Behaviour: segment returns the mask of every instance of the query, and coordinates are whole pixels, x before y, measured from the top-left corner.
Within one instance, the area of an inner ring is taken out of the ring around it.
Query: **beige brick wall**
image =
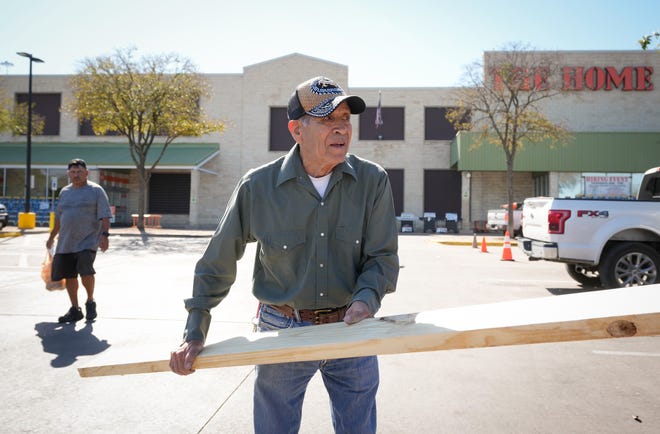
[[[424,141],[424,108],[432,106],[453,106],[455,102],[455,88],[399,88],[351,87],[348,66],[298,54],[292,54],[245,67],[242,74],[205,74],[214,94],[201,103],[209,117],[226,121],[226,131],[199,138],[185,138],[189,142],[218,142],[220,153],[192,175],[190,225],[208,227],[215,226],[240,176],[248,170],[279,157],[283,152],[269,152],[270,107],[286,107],[291,92],[298,83],[317,75],[325,75],[336,80],[348,91],[363,97],[368,106],[375,107],[381,90],[383,107],[405,107],[405,141],[359,141],[358,116],[353,117],[353,137],[351,152],[374,161],[387,169],[404,169],[404,211],[423,215],[424,169],[450,169],[450,141]],[[571,92],[544,103],[541,107],[552,120],[563,123],[570,131],[658,131],[660,115],[660,91],[656,90],[648,92],[614,90],[608,91],[591,91]],[[472,172],[470,180],[463,173],[462,200],[462,214],[466,222],[485,219],[487,210],[506,202],[506,187],[505,174],[496,172]],[[559,64],[570,66],[650,66],[660,72],[660,58],[656,52],[629,51],[621,52],[578,52],[553,52]],[[126,142],[123,137],[78,137],[76,120],[64,111],[61,118],[61,135],[52,137],[45,136],[34,139],[39,142]],[[68,84],[69,76],[36,74],[32,84],[34,93],[61,92],[64,105],[72,97]],[[0,90],[10,99],[16,92],[27,92],[27,76],[0,76]],[[516,173],[514,178],[515,196],[519,201],[533,194],[532,174]],[[136,209],[137,182],[132,176],[129,213]],[[0,141],[23,141],[24,137],[15,137],[3,132]],[[162,220],[177,225],[186,223],[179,216]],[[556,175],[550,174],[551,194],[556,190]]]
[[[507,181],[505,172],[471,172],[471,216],[470,221],[481,220],[487,220],[487,210],[498,208],[507,203]],[[532,176],[530,172],[514,172],[513,182],[514,192],[514,201],[521,201],[533,195],[534,191]],[[470,214],[464,202],[463,215],[467,218]]]
[[[219,113],[226,113],[231,125],[227,132],[219,136],[221,154],[216,164],[220,175],[214,180],[212,175],[202,174],[200,178],[199,224],[209,224],[222,213],[224,206],[240,176],[248,170],[275,159],[285,153],[269,151],[270,107],[285,107],[296,84],[316,75],[325,75],[337,81],[349,92],[361,96],[369,106],[377,106],[379,88],[350,88],[348,82],[348,67],[314,58],[295,54],[246,67],[242,76],[238,76],[239,83],[229,85],[242,90],[240,97],[234,93],[225,95],[224,100],[216,95],[211,103]],[[449,169],[450,141],[424,141],[424,107],[454,105],[453,88],[382,88],[382,106],[405,107],[405,141],[359,141],[358,116],[353,116],[353,136],[351,152],[373,161],[386,168],[404,170],[405,210],[419,215],[423,214],[423,169]],[[230,102],[240,101],[240,116],[222,108]]]
[[[404,107],[404,140],[396,141],[359,141],[358,117],[354,117],[354,126],[352,152],[375,162],[388,169],[404,169],[404,211],[413,213],[419,216],[423,215],[424,169],[448,169],[450,160],[450,141],[424,141],[424,117],[425,107],[438,107],[455,105],[454,88],[351,88],[351,92],[360,95],[371,108],[378,104],[378,92],[381,91],[382,107]]]

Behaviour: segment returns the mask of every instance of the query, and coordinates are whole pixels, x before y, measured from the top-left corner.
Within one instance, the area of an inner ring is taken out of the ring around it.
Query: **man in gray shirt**
[[[69,311],[58,319],[60,323],[76,322],[84,317],[78,302],[78,274],[87,294],[86,309],[86,319],[91,321],[97,317],[96,303],[94,299],[95,273],[93,266],[97,249],[107,251],[111,211],[107,195],[101,186],[87,179],[89,172],[83,159],[72,159],[68,165],[67,173],[71,183],[61,190],[55,212],[54,226],[45,246],[49,249],[53,246],[55,237],[59,234],[56,250],[52,266],[52,281],[66,280],[66,286],[71,304]]]
[[[195,270],[192,298],[184,300],[188,315],[183,344],[171,354],[170,367],[176,374],[187,375],[194,372],[193,363],[203,346],[210,326],[210,310],[225,298],[236,277],[236,261],[241,258],[248,242],[257,242],[252,292],[260,302],[259,327],[261,331],[343,321],[351,325],[374,315],[379,308],[384,294],[394,292],[399,270],[396,223],[391,188],[387,173],[378,165],[348,153],[352,132],[351,115],[363,112],[366,104],[360,97],[347,95],[337,83],[325,77],[316,77],[298,85],[288,103],[288,128],[296,143],[287,155],[245,174],[238,184],[216,231]],[[373,433],[377,430],[375,397],[379,382],[377,357],[372,356],[342,359],[263,365],[257,366],[254,393],[254,428],[256,433],[291,433],[299,430],[305,388],[315,372],[320,371],[331,400],[333,424],[337,433]]]

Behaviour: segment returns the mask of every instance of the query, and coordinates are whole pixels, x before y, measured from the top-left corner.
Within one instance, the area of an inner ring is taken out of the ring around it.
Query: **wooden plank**
[[[639,287],[616,289],[453,308],[368,319],[350,326],[340,323],[244,335],[206,346],[195,362],[195,369],[326,359],[371,355],[486,347],[627,337],[660,335],[660,284]],[[79,368],[81,377],[134,374],[169,371],[169,359],[153,360],[115,361],[108,363]]]

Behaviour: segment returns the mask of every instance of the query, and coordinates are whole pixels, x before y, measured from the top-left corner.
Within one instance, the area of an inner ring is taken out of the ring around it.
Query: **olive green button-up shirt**
[[[303,168],[297,144],[287,155],[248,173],[238,183],[217,229],[195,269],[192,297],[184,301],[189,314],[184,336],[185,340],[205,340],[210,324],[210,309],[218,305],[227,295],[236,277],[236,262],[242,257],[247,242],[258,242],[253,275],[253,294],[262,303],[290,306],[297,309],[318,309],[344,306],[358,300],[365,302],[373,314],[380,308],[382,296],[395,290],[399,270],[397,233],[391,188],[387,174],[380,166],[350,154],[345,161],[334,168],[324,197],[320,197]]]

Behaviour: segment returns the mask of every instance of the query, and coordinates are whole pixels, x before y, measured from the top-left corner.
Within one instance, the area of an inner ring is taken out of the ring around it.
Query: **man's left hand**
[[[109,241],[108,237],[104,236],[101,236],[99,240],[99,247],[102,252],[104,252],[108,249],[109,245]]]
[[[359,322],[362,320],[373,316],[368,307],[367,304],[361,301],[354,301],[350,306],[346,312],[344,319],[345,324],[354,324]]]

